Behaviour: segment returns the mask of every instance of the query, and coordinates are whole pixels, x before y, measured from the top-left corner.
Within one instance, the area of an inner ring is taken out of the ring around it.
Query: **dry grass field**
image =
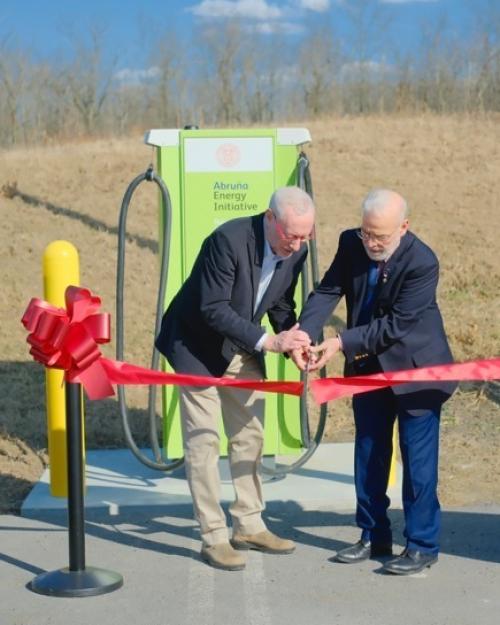
[[[327,119],[306,124],[314,140],[307,150],[312,163],[313,182],[319,215],[318,240],[321,270],[325,269],[335,251],[340,230],[358,225],[360,200],[371,187],[390,186],[405,195],[412,209],[411,228],[437,252],[441,263],[439,300],[455,356],[459,360],[500,355],[500,271],[498,262],[500,222],[500,117],[466,118],[424,116]],[[140,134],[135,137],[0,151],[0,186],[9,185],[0,196],[0,260],[2,271],[1,307],[0,512],[17,511],[33,482],[37,480],[47,460],[43,368],[30,360],[20,318],[31,296],[43,296],[41,261],[45,246],[55,239],[67,239],[79,247],[82,283],[103,298],[103,309],[114,314],[117,242],[116,229],[121,201],[128,183],[153,160],[152,149],[143,145]],[[447,404],[443,413],[440,495],[445,505],[500,501],[500,392],[497,384],[464,384]],[[157,194],[155,185],[142,184],[130,209],[126,286],[126,359],[131,362],[147,366],[151,356],[157,276]],[[86,402],[86,435],[88,448],[125,446],[116,401],[112,399],[100,402]],[[328,440],[350,440],[353,432],[348,401],[329,404]],[[133,428],[140,441],[146,441],[145,389],[131,389],[128,394],[133,411]],[[104,347],[105,355],[114,357],[114,342]],[[331,373],[340,372],[340,361],[332,364]]]

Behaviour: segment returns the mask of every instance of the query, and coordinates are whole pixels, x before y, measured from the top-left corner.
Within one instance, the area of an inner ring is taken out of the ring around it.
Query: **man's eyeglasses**
[[[371,233],[367,232],[361,228],[357,229],[356,232],[357,236],[363,241],[369,241],[370,239],[376,243],[385,244],[389,243],[392,238],[399,228],[399,227],[390,234],[375,235]]]
[[[279,223],[276,216],[274,215],[276,233],[277,231],[278,236],[282,241],[289,242],[294,242],[298,241],[301,243],[306,242],[314,238],[314,231],[312,231],[307,235],[302,236],[300,235],[287,235],[284,231],[282,227]]]

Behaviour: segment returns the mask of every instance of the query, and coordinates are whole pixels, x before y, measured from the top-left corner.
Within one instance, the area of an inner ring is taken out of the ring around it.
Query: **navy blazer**
[[[264,252],[264,213],[255,216],[235,219],[227,222],[219,227],[205,239],[189,276],[170,304],[163,317],[160,333],[156,341],[156,347],[167,359],[176,372],[222,377],[236,351],[243,350],[255,354],[265,377],[264,354],[253,349],[266,330],[259,324],[266,312],[275,333],[291,328],[296,321],[294,294],[296,284],[307,254],[307,248],[305,244],[288,258],[277,263],[274,274],[255,314],[253,310],[260,279]]]
[[[346,362],[345,375],[366,374],[381,370],[386,372],[449,363],[453,361],[436,298],[439,270],[438,260],[433,251],[411,232],[407,232],[402,238],[399,246],[384,266],[375,288],[372,318],[368,324],[357,325],[367,286],[369,259],[355,230],[348,230],[341,233],[338,249],[334,259],[318,287],[309,297],[299,319],[301,329],[307,332],[313,341],[317,340],[324,325],[343,295],[346,299],[347,315],[347,328],[340,333]],[[394,392],[399,395],[427,388],[442,391],[448,395],[452,393],[456,386],[455,382],[406,384],[392,387]]]

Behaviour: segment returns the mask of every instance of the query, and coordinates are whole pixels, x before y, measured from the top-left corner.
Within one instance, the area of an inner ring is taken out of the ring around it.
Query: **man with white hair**
[[[300,326],[314,342],[342,296],[346,298],[347,328],[317,347],[293,350],[292,359],[303,370],[312,354],[311,370],[321,368],[336,352],[343,352],[345,359],[345,375],[362,375],[415,368],[453,362],[436,298],[439,268],[437,258],[430,248],[408,230],[408,207],[403,197],[392,190],[378,189],[369,193],[363,202],[361,227],[341,233],[337,254],[319,286],[309,298],[299,318]],[[403,499],[406,547],[400,556],[384,563],[383,571],[395,574],[413,574],[437,562],[439,548],[440,508],[437,494],[439,423],[441,406],[457,385],[448,381],[406,384],[355,395],[352,402],[356,429],[355,452],[356,521],[362,532],[358,543],[337,552],[336,561],[347,563],[359,562],[368,558],[392,555],[392,534],[387,511],[390,501],[386,494],[392,453],[392,436],[394,421],[398,418],[400,447],[403,467]]]
[[[231,220],[220,226],[204,241],[190,275],[166,310],[156,345],[177,373],[257,379],[265,378],[264,351],[281,353],[310,345],[309,336],[298,329],[296,322],[294,290],[307,254],[306,242],[313,232],[315,211],[311,198],[298,187],[282,187],[271,196],[268,210],[258,215]],[[264,505],[259,471],[263,445],[264,396],[262,392],[224,387],[183,387],[178,388],[187,476],[193,500],[195,515],[200,525],[202,542],[201,556],[212,566],[228,570],[240,570],[246,565],[242,550],[253,549],[276,554],[291,553],[295,547],[293,541],[280,538],[267,530],[261,515]],[[230,541],[224,512],[220,505],[219,446],[218,419],[221,412],[228,441],[228,455],[236,498],[230,507],[233,529]],[[266,313],[276,335],[267,334],[260,322]]]

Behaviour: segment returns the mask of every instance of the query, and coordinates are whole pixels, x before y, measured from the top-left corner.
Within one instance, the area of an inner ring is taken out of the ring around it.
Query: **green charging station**
[[[145,143],[156,147],[157,171],[169,189],[172,207],[172,231],[170,245],[169,271],[165,299],[165,309],[188,276],[203,241],[216,227],[228,220],[266,211],[272,191],[282,186],[297,184],[297,166],[300,147],[311,141],[309,130],[302,128],[249,129],[184,129],[154,129],[146,132]],[[299,454],[302,447],[300,420],[300,398],[269,393],[266,397],[264,454],[269,456]],[[182,458],[183,452],[177,393],[175,387],[164,386],[162,398],[164,443],[166,456],[171,459]],[[266,361],[268,378],[276,380],[299,380],[299,372],[291,362],[278,354],[267,354]],[[221,457],[226,455],[227,441],[223,433],[221,417]],[[295,296],[299,311],[301,304],[301,287],[298,283]],[[160,223],[165,221],[165,206],[160,205]],[[164,370],[170,370],[168,363],[163,361]]]

